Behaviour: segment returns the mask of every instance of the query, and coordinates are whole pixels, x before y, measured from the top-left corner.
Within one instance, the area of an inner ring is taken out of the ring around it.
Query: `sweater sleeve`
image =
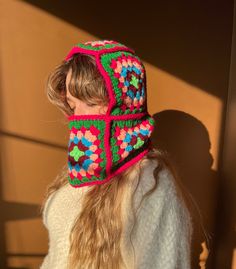
[[[159,225],[156,226],[152,240],[150,242],[145,259],[151,260],[154,262],[151,263],[149,268],[157,269],[161,268],[170,269],[191,269],[190,258],[190,226],[188,217],[184,207],[180,200],[172,197],[173,200],[165,199],[165,204],[162,215],[160,219]]]
[[[192,223],[190,215],[182,199],[177,195],[172,175],[169,173],[162,174],[159,183],[159,189],[152,194],[145,202],[139,213],[138,220],[138,224],[135,233],[137,257],[136,269],[191,269],[191,247],[192,227]]]

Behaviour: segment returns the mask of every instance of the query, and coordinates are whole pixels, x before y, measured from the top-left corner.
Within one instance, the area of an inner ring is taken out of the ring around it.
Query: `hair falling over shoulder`
[[[70,235],[70,244],[68,264],[68,269],[124,269],[125,266],[120,247],[123,228],[122,215],[122,200],[126,189],[133,184],[139,184],[141,169],[151,160],[156,160],[157,165],[153,172],[155,180],[155,184],[152,189],[145,193],[141,202],[158,187],[158,174],[165,166],[172,172],[177,184],[176,185],[180,195],[184,195],[187,200],[186,193],[181,191],[181,184],[177,174],[166,153],[153,147],[143,158],[123,172],[114,177],[108,182],[103,184],[90,186],[82,200],[81,210],[75,220]],[[69,70],[72,69],[72,75],[68,87],[69,90],[72,95],[88,104],[92,104],[107,105],[109,101],[104,80],[101,76],[96,67],[95,59],[91,55],[75,54],[68,62],[64,61],[51,72],[46,83],[46,93],[50,102],[55,105],[64,113],[71,116],[73,113],[65,98],[66,94],[66,76]],[[67,173],[67,164],[65,164],[55,179],[48,186],[40,210],[41,214],[49,196],[64,185],[68,184]],[[132,205],[134,221],[134,228],[136,217],[133,205]],[[133,197],[136,189],[133,191],[131,201]]]

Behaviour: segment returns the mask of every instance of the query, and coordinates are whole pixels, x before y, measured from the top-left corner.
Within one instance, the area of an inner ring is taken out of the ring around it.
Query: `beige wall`
[[[47,75],[55,65],[61,61],[73,44],[93,39],[99,39],[99,36],[94,36],[40,9],[21,1],[1,1],[1,86],[0,98],[1,106],[1,128],[3,132],[1,138],[1,170],[2,174],[1,189],[1,201],[8,210],[4,211],[1,235],[5,238],[2,247],[5,251],[8,265],[18,267],[37,268],[41,262],[48,249],[47,232],[37,214],[37,207],[41,202],[47,185],[55,176],[60,168],[66,161],[66,150],[68,135],[67,127],[60,112],[47,101],[44,87]],[[207,168],[215,171],[218,167],[219,143],[223,104],[219,98],[208,93],[202,88],[192,85],[177,77],[149,63],[144,61],[147,70],[148,84],[148,103],[150,113],[154,115],[164,110],[173,109],[185,112],[197,119],[205,126],[208,132],[211,145],[209,151],[213,158],[212,166]],[[213,203],[195,196],[196,199],[200,199],[199,203],[204,203],[201,208],[211,216],[207,228],[213,229],[214,211],[215,187],[216,181],[206,185],[205,193],[210,193]]]

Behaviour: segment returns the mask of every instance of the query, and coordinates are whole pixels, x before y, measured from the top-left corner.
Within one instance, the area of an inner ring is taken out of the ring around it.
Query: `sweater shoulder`
[[[169,168],[164,167],[160,170],[156,176],[154,172],[158,165],[158,160],[148,160],[147,164],[143,167],[140,173],[140,179],[135,195],[138,199],[142,199],[143,195],[155,187],[154,191],[149,195],[147,196],[147,200],[149,204],[153,204],[157,203],[168,201],[168,203],[172,203],[176,202],[176,199],[181,199],[177,190],[177,186],[173,175]]]
[[[182,226],[189,234],[190,239],[192,235],[192,219],[189,211],[182,195],[182,191],[178,185],[174,176],[170,169],[166,167],[162,168],[159,172],[156,179],[154,171],[158,164],[157,160],[151,160],[143,169],[140,176],[140,183],[134,195],[134,201],[136,210],[138,208],[137,212],[138,218],[138,222],[144,222],[143,224],[147,226],[152,230],[157,229],[161,221],[165,219],[171,217],[180,227]],[[152,193],[143,198],[145,193],[146,193],[153,188],[156,183],[156,187]],[[143,199],[139,209],[138,207],[142,199]]]
[[[147,268],[189,268],[189,252],[190,248],[192,227],[189,213],[182,199],[178,193],[174,176],[168,168],[162,168],[155,177],[154,171],[158,164],[157,160],[149,160],[146,165],[142,168],[139,180],[137,180],[138,184],[135,183],[132,192],[126,192],[130,195],[125,197],[124,202],[124,229],[122,242],[123,246],[122,251],[129,269],[133,268],[134,264],[138,264],[136,268],[142,269]],[[136,217],[134,218],[131,198],[133,193],[134,208]],[[144,197],[145,194],[153,188],[156,183],[154,191]],[[178,266],[182,261],[187,266]],[[162,261],[171,261],[166,264]]]
[[[175,181],[175,178],[170,169],[164,168],[158,172],[157,179],[156,180],[153,172],[157,165],[157,161],[153,161],[143,168],[140,180],[140,185],[137,193],[135,193],[136,199],[140,200],[146,192],[150,190],[157,181],[157,186],[151,194],[144,198],[139,209],[137,211],[137,221],[133,233],[133,239],[137,260],[138,268],[189,268],[190,260],[190,249],[192,234],[192,223],[190,214]]]

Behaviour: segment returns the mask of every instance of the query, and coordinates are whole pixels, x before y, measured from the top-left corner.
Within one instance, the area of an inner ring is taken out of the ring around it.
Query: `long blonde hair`
[[[125,267],[123,258],[121,254],[121,237],[123,229],[122,214],[122,205],[123,195],[129,184],[133,184],[134,180],[138,180],[137,187],[140,179],[140,173],[144,166],[151,160],[156,160],[157,165],[153,172],[155,180],[155,185],[143,196],[142,201],[158,187],[158,175],[164,166],[170,169],[174,176],[178,192],[183,198],[183,192],[180,191],[180,182],[177,172],[171,164],[166,153],[154,148],[152,148],[145,157],[129,168],[120,174],[114,177],[108,182],[104,184],[90,186],[88,191],[83,198],[81,208],[70,233],[70,245],[68,261],[68,269],[73,269],[77,268],[90,269],[106,268],[111,269],[120,269]],[[92,104],[107,105],[109,101],[105,84],[103,79],[96,66],[95,59],[90,55],[84,55],[77,53],[68,62],[64,61],[53,70],[48,77],[46,87],[46,94],[51,103],[55,105],[64,113],[71,116],[73,113],[65,98],[66,94],[66,86],[65,82],[68,71],[72,70],[71,82],[69,82],[68,89],[72,95],[88,104]],[[40,210],[42,212],[46,202],[49,196],[64,185],[68,183],[67,174],[67,164],[65,164],[60,172],[52,183],[48,185]],[[136,219],[134,208],[132,204],[134,220]],[[135,189],[131,196],[134,197]]]

